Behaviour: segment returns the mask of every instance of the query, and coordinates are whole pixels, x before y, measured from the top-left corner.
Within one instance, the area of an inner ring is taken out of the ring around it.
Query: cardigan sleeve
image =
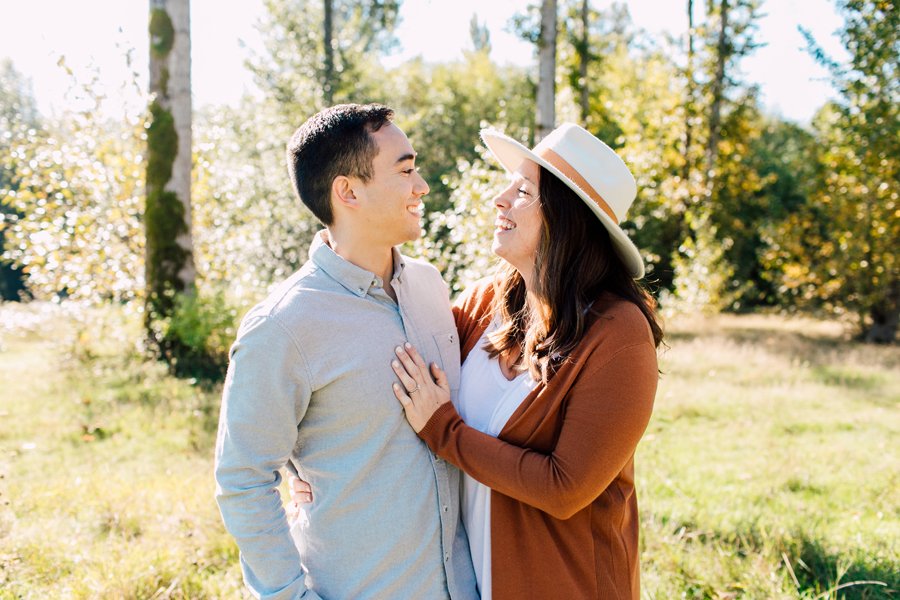
[[[607,488],[631,458],[650,418],[658,380],[656,352],[651,342],[643,342],[620,349],[600,365],[585,364],[583,371],[570,389],[556,447],[548,454],[520,447],[483,433],[466,425],[450,403],[439,408],[419,434],[434,452],[492,489],[543,511],[556,518],[567,519],[592,502]]]

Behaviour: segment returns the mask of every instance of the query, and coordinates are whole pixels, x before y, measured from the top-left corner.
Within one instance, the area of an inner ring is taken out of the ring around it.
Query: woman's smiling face
[[[526,159],[513,174],[509,185],[495,197],[493,201],[497,211],[492,249],[495,254],[508,262],[527,278],[534,267],[536,253],[540,243],[541,231],[544,225],[540,202],[538,195],[540,170],[538,164]]]

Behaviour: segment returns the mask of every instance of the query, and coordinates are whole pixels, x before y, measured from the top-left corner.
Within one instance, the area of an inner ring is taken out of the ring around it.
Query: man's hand
[[[290,490],[291,503],[287,507],[288,516],[290,520],[294,519],[298,513],[302,504],[310,504],[313,500],[313,494],[309,483],[299,478],[291,472],[288,476],[288,482]]]

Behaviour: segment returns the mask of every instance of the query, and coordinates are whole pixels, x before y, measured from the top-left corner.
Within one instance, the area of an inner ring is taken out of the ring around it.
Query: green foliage
[[[807,205],[773,230],[773,247],[767,258],[780,269],[779,286],[801,306],[822,307],[835,314],[854,313],[867,340],[883,342],[894,341],[900,317],[900,263],[897,252],[900,235],[900,77],[896,71],[900,60],[900,14],[895,3],[878,0],[844,0],[838,4],[846,19],[840,34],[850,59],[844,66],[828,59],[810,36],[811,50],[832,72],[833,81],[840,94],[839,102],[825,107],[814,120],[820,151],[817,155],[821,175]]]
[[[673,254],[684,239],[684,212],[691,201],[687,184],[679,177],[685,160],[679,144],[683,135],[681,114],[683,101],[678,69],[671,59],[673,48],[657,46],[642,33],[634,30],[626,11],[620,5],[592,16],[590,34],[592,58],[588,65],[589,113],[585,127],[616,150],[634,173],[638,186],[638,196],[623,226],[643,251],[648,267],[648,280],[663,290],[674,290]],[[581,122],[581,112],[576,98],[578,90],[569,76],[558,93],[557,112],[559,121]],[[569,43],[559,49],[560,60],[569,72],[577,72],[577,56]]]
[[[274,109],[260,108],[258,100],[248,98],[238,108],[224,107],[198,113],[195,119],[194,135],[196,154],[194,162],[192,192],[192,212],[195,264],[202,277],[197,283],[201,293],[211,293],[219,289],[228,289],[228,297],[241,304],[256,302],[263,296],[270,285],[285,278],[301,266],[307,257],[307,249],[320,225],[292,192],[285,169],[284,146],[294,127],[278,117]]]
[[[731,286],[738,294],[733,309],[751,309],[761,307],[796,308],[790,294],[786,294],[777,284],[781,274],[780,268],[768,259],[776,239],[772,233],[799,211],[805,210],[809,201],[809,196],[820,176],[820,169],[817,163],[818,141],[809,131],[796,125],[760,115],[753,117],[746,142],[741,144],[740,160],[729,159],[726,179],[728,183],[720,201],[727,203],[727,210],[719,211],[718,225],[723,228],[725,237],[733,241],[726,254],[735,271]],[[748,172],[752,174],[752,179],[745,179]]]
[[[150,15],[149,30],[151,51],[158,57],[165,57],[171,50],[174,43],[175,31],[171,19],[165,9],[157,8],[153,8]]]
[[[685,69],[685,85],[684,128],[691,127],[692,145],[684,149],[685,204],[682,222],[684,240],[674,261],[676,265],[676,298],[709,298],[713,309],[740,309],[756,292],[756,283],[742,278],[755,271],[755,255],[745,255],[746,248],[750,247],[760,214],[754,211],[749,200],[758,194],[761,184],[758,174],[750,168],[748,146],[759,134],[757,93],[754,87],[740,81],[736,74],[740,60],[753,52],[758,46],[754,38],[759,17],[759,0],[707,2],[706,20],[697,26],[695,34],[699,42],[695,62]],[[735,257],[750,259],[745,263],[736,263]]]
[[[581,18],[583,0],[560,1],[560,34],[558,38],[557,58],[558,72],[561,76],[557,86],[563,99],[563,104],[572,103],[565,118],[579,123],[615,149],[620,147],[623,132],[611,111],[608,95],[614,91],[610,89],[609,63],[621,60],[621,52],[632,48],[637,34],[625,4],[615,2],[606,9],[597,11],[588,6],[588,27],[586,45]],[[575,113],[574,104],[580,104],[580,96],[585,87],[588,94],[587,114]],[[582,79],[581,68],[582,56],[587,59],[587,75]]]
[[[272,106],[294,129],[324,106],[326,70],[323,27],[324,13],[322,2],[311,0],[265,0],[265,14],[257,25],[265,46],[264,52],[251,56],[246,65],[254,74],[256,83],[273,102]],[[383,90],[377,83],[383,70],[377,62],[378,55],[389,51],[395,43],[393,29],[397,21],[400,2],[373,0],[331,0],[333,9],[333,38],[334,64],[330,75],[335,79],[328,82],[333,103],[386,101]]]
[[[483,148],[481,156],[472,163],[462,162],[458,164],[459,177],[451,182],[450,210],[432,214],[427,234],[413,245],[412,254],[424,257],[436,266],[451,289],[451,295],[455,296],[469,284],[489,274],[497,260],[490,251],[496,212],[491,200],[507,184],[508,178],[505,172],[488,159]]]
[[[760,146],[764,126],[755,97],[755,93],[751,90],[746,98],[734,104],[722,119],[722,138],[718,144],[717,165],[709,197],[694,208],[697,212],[707,211],[711,217],[708,224],[714,227],[715,235],[710,241],[722,250],[713,263],[724,262],[719,267],[710,264],[710,268],[727,271],[728,275],[721,283],[719,308],[729,310],[743,310],[764,304],[767,286],[763,278],[759,255],[767,248],[759,232],[776,219],[783,218],[784,214],[779,205],[781,199],[766,192],[766,186],[776,185],[779,171],[770,171],[765,178],[753,149]],[[775,160],[782,171],[789,169],[788,156],[778,156]],[[693,228],[695,236],[700,234]]]
[[[96,80],[83,85],[78,92],[89,102],[83,111],[67,111],[57,118],[44,120],[40,129],[33,127],[14,127],[4,142],[9,144],[9,152],[0,155],[0,168],[7,178],[0,190],[0,204],[10,211],[4,215],[3,230],[7,242],[4,257],[18,265],[27,276],[30,293],[39,298],[65,298],[95,301],[129,301],[142,294],[144,242],[140,223],[143,189],[143,122],[131,115],[118,122],[102,118],[102,97],[96,90]]]
[[[857,314],[863,323],[891,323],[897,313],[898,170],[896,13],[881,2],[843,2],[850,64],[832,66],[841,101],[822,110],[811,131],[763,114],[755,90],[736,76],[738,61],[753,50],[758,1],[732,2],[725,44],[726,71],[720,92],[714,90],[718,52],[717,2],[698,26],[694,68],[685,70],[680,41],[654,38],[634,27],[623,4],[590,13],[587,78],[580,75],[580,1],[561,2],[557,110],[559,121],[578,121],[617,150],[637,177],[639,194],[624,226],[645,254],[649,279],[667,305],[700,310],[749,310],[770,307]],[[11,75],[0,99],[10,133],[1,138],[0,179],[4,256],[26,271],[36,296],[131,300],[142,293],[145,251],[140,219],[147,219],[147,235],[163,252],[153,252],[145,272],[177,275],[181,250],[163,235],[185,231],[177,201],[165,188],[177,142],[170,114],[153,103],[146,129],[137,118],[111,125],[91,109],[37,125],[28,119],[34,103]],[[292,194],[284,172],[284,144],[295,127],[323,105],[322,4],[311,0],[267,0],[261,31],[266,49],[249,61],[264,94],[233,107],[217,107],[195,114],[192,224],[201,298],[212,298],[220,289],[234,306],[250,305],[301,265],[318,223]],[[506,179],[479,147],[478,130],[491,124],[530,145],[534,123],[534,84],[530,70],[498,65],[490,59],[483,33],[476,27],[479,48],[450,63],[428,64],[418,58],[388,69],[378,59],[393,45],[398,3],[340,1],[334,4],[335,101],[383,101],[395,108],[397,124],[410,136],[431,191],[426,200],[425,238],[412,249],[437,263],[454,290],[490,271],[491,198]],[[717,93],[721,102],[714,168],[707,170],[712,104]],[[177,285],[165,285],[152,292],[162,309],[172,308]],[[141,214],[142,171],[147,175],[149,199],[145,214]],[[581,91],[587,86],[589,111],[582,116]],[[142,134],[152,150],[143,152]],[[518,21],[527,30],[528,14]]]
[[[490,32],[486,23],[484,24],[480,23],[476,14],[473,13],[470,23],[469,31],[472,45],[475,52],[483,52],[489,55],[491,50]]]
[[[182,377],[191,377],[207,381],[223,380],[227,368],[229,348],[235,337],[238,314],[237,309],[229,305],[223,292],[219,292],[208,296],[196,294],[190,295],[181,294],[176,297],[174,309],[171,316],[163,326],[162,345],[170,354],[168,358],[174,373]]]
[[[429,211],[442,211],[449,208],[450,183],[459,175],[459,161],[471,162],[478,158],[479,130],[489,125],[501,128],[514,137],[527,140],[534,121],[532,85],[523,70],[497,67],[484,52],[467,52],[461,61],[430,66],[416,58],[391,73],[388,94],[397,113],[396,122],[407,134],[419,154],[417,164],[432,191],[424,198]]]
[[[673,294],[662,293],[662,300],[667,310],[685,313],[718,312],[730,305],[734,297],[726,292],[727,286],[733,274],[730,264],[723,259],[725,250],[717,241],[717,228],[711,223],[710,210],[697,210],[686,213],[686,224],[694,234],[682,242],[673,258],[673,265],[677,274],[674,282],[675,288]]]
[[[37,129],[40,125],[37,115],[37,109],[29,81],[19,73],[7,58],[0,62],[0,133],[0,155],[10,155],[14,137],[22,136],[30,129]],[[24,277],[21,269],[4,257],[5,236],[4,231],[8,215],[18,218],[21,214],[1,200],[5,193],[0,191],[0,300],[16,300],[25,292]],[[0,190],[14,189],[14,169],[5,161],[0,161]]]
[[[540,39],[540,2],[530,2],[524,11],[515,14],[511,17],[508,24],[508,28],[523,40],[532,44],[537,45]]]

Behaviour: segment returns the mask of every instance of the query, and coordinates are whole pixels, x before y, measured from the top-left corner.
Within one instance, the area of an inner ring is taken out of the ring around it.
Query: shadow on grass
[[[845,338],[766,327],[740,327],[730,326],[716,328],[700,333],[692,331],[667,333],[666,340],[674,349],[680,343],[696,342],[711,338],[723,338],[733,343],[765,348],[769,352],[785,359],[790,363],[799,360],[815,368],[822,383],[866,389],[881,383],[846,369],[836,367],[850,351],[864,352],[867,360],[873,366],[892,368],[900,366],[900,345],[876,346]]]
[[[785,578],[783,585],[803,600],[895,600],[900,599],[900,571],[897,567],[895,558],[868,546],[835,548],[818,538],[802,531],[772,531],[759,524],[747,523],[725,530],[705,527],[691,519],[671,519],[664,514],[648,515],[648,522],[654,521],[661,525],[664,537],[686,549],[694,545],[705,546],[715,555],[734,555],[742,562],[757,565],[762,558],[773,572],[780,572]],[[705,581],[703,574],[687,573],[684,582],[693,581],[691,589],[685,588],[688,597],[718,597],[718,592]]]
[[[200,453],[208,453],[215,442],[221,394],[221,382],[174,377],[164,364],[139,353],[124,353],[120,355],[100,356],[68,361],[64,367],[68,372],[68,392],[73,395],[77,406],[75,414],[79,427],[71,430],[69,437],[73,443],[97,443],[126,433],[130,435],[162,430],[186,432],[189,447]]]
[[[802,539],[789,541],[785,552],[791,561],[793,571],[799,584],[798,591],[812,597],[837,598],[852,600],[894,599],[900,597],[900,570],[886,561],[876,561],[871,557],[838,555],[828,551],[819,540]]]
[[[814,600],[838,599],[847,600],[884,600],[900,598],[900,572],[888,558],[871,554],[860,548],[846,548],[841,551],[827,548],[821,540],[810,536],[804,532],[773,535],[754,526],[744,530],[725,533],[715,532],[709,536],[719,543],[726,543],[737,546],[738,553],[743,556],[755,556],[768,554],[776,561],[780,560],[782,568],[787,568],[800,598]]]
[[[883,375],[876,373],[871,374],[867,373],[861,373],[852,369],[830,365],[817,365],[813,370],[813,375],[817,381],[826,385],[866,391],[870,391],[878,389],[886,383],[886,379]]]
[[[753,328],[723,327],[701,333],[693,332],[677,332],[667,333],[667,340],[674,341],[690,342],[712,336],[722,336],[739,343],[768,346],[785,345],[793,350],[798,349],[805,350],[804,354],[813,354],[831,351],[857,343],[850,340],[819,335],[806,334],[794,331],[786,331],[773,328],[751,327]]]

